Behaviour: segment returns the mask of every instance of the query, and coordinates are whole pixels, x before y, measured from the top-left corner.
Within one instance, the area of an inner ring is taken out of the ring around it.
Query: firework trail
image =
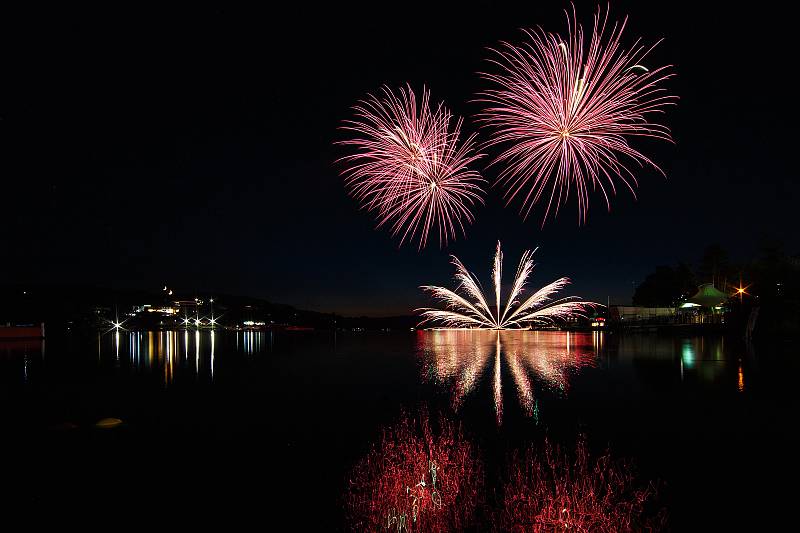
[[[569,297],[553,300],[553,295],[571,282],[568,278],[563,277],[543,287],[526,299],[521,300],[527,280],[533,270],[534,264],[532,257],[535,251],[524,251],[505,305],[501,305],[502,259],[501,243],[498,241],[494,260],[492,277],[495,294],[495,309],[491,308],[475,276],[467,270],[457,257],[451,256],[453,265],[457,268],[455,278],[459,285],[457,289],[463,292],[463,296],[454,291],[439,286],[426,286],[420,287],[446,305],[447,309],[420,309],[423,319],[420,325],[431,322],[454,328],[479,328],[498,329],[521,328],[525,323],[538,325],[551,324],[571,318],[583,316],[586,308],[600,305],[586,301],[581,301],[579,297]]]
[[[676,103],[677,97],[667,94],[660,84],[671,76],[668,66],[648,70],[643,63],[655,46],[645,46],[638,38],[630,49],[623,48],[620,41],[627,22],[611,24],[599,9],[595,15],[593,30],[588,42],[573,8],[572,16],[567,15],[568,30],[566,39],[541,29],[526,31],[527,41],[520,44],[501,43],[490,61],[500,72],[481,75],[494,86],[478,95],[485,108],[477,118],[493,132],[486,146],[500,145],[502,150],[494,162],[504,164],[497,181],[503,186],[507,204],[520,197],[522,215],[527,218],[536,203],[547,201],[542,226],[554,207],[556,216],[560,206],[567,201],[573,189],[577,199],[579,224],[586,220],[590,192],[599,188],[610,210],[609,193],[616,194],[617,182],[621,182],[635,195],[636,178],[631,167],[651,167],[663,174],[662,170],[648,157],[629,145],[630,137],[647,137],[672,141],[667,126],[652,122],[652,115],[665,112],[665,108]]]
[[[465,225],[474,221],[472,207],[483,202],[482,177],[468,166],[483,156],[477,152],[474,133],[460,144],[462,118],[456,119],[442,103],[431,109],[429,91],[423,90],[420,103],[409,86],[395,92],[384,86],[381,96],[370,95],[354,107],[355,119],[345,121],[343,128],[353,136],[349,139],[338,143],[352,148],[352,153],[340,159],[345,166],[342,172],[349,193],[361,206],[376,216],[379,227],[387,226],[393,236],[400,236],[400,244],[417,239],[421,250],[425,247],[431,230],[438,235],[441,245],[465,232]]]

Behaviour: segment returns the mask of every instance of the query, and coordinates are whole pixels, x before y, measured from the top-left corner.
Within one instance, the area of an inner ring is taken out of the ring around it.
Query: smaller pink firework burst
[[[420,103],[409,86],[395,92],[384,86],[381,97],[370,95],[354,107],[355,118],[344,122],[343,129],[352,134],[351,138],[337,143],[352,148],[353,153],[338,160],[346,166],[342,173],[350,195],[360,203],[361,207],[376,215],[379,227],[388,226],[393,236],[400,236],[400,243],[418,239],[420,249],[425,248],[430,232],[438,234],[441,246],[465,232],[465,226],[474,221],[473,208],[483,202],[482,177],[468,167],[483,156],[477,152],[474,133],[460,144],[462,118],[453,121],[453,114],[441,103],[432,110],[429,91],[423,90]]]
[[[649,166],[664,174],[650,158],[628,143],[634,137],[647,137],[672,141],[668,128],[652,120],[678,99],[659,85],[671,75],[666,67],[650,69],[644,64],[653,47],[646,47],[638,39],[629,50],[622,47],[621,39],[627,20],[612,26],[599,9],[595,16],[593,30],[588,42],[573,10],[566,38],[542,30],[526,31],[527,41],[520,44],[503,43],[491,60],[499,72],[481,75],[494,85],[478,98],[487,105],[478,118],[494,132],[487,144],[503,146],[496,160],[504,165],[497,182],[504,186],[507,203],[519,197],[523,215],[527,217],[536,203],[546,202],[542,225],[554,208],[555,214],[573,192],[577,196],[579,224],[586,221],[590,192],[599,188],[610,210],[610,194],[615,194],[618,181],[633,192],[637,182],[632,166]]]

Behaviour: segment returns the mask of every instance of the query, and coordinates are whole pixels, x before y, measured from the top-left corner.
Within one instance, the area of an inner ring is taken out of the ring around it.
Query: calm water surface
[[[342,497],[349,468],[377,442],[382,428],[395,422],[403,409],[415,413],[423,406],[460,421],[486,454],[489,471],[512,451],[546,436],[568,446],[583,432],[594,450],[610,448],[615,456],[633,458],[643,479],[661,479],[672,528],[682,530],[774,522],[790,516],[798,471],[796,424],[799,402],[795,384],[798,366],[793,343],[761,348],[718,336],[611,335],[604,333],[438,331],[387,333],[173,331],[111,333],[95,337],[67,337],[38,342],[0,342],[0,412],[4,429],[4,511],[33,518],[77,515],[169,520],[182,525],[213,522],[272,525],[294,523],[298,528],[327,530],[343,528]],[[111,416],[124,422],[112,431],[94,428],[94,423]]]

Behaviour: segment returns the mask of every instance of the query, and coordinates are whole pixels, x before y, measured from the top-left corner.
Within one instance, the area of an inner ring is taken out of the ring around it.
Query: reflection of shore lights
[[[683,343],[682,350],[682,364],[688,368],[693,368],[695,363],[696,354],[694,348],[689,341]]]
[[[210,365],[210,374],[213,381],[214,376],[215,358],[215,336],[214,331],[211,331],[210,338],[211,342]]]
[[[744,392],[745,385],[744,383],[744,379],[743,368],[741,360],[739,361],[738,370],[738,379],[737,388],[739,392]]]

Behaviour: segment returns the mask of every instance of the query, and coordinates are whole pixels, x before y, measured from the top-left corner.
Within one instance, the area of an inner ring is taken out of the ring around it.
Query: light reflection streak
[[[243,342],[242,340],[243,350],[246,355],[251,356],[262,351],[262,348],[264,332],[251,330],[242,332]],[[237,349],[238,347],[238,332],[237,334]]]
[[[739,360],[738,369],[738,373],[737,371],[738,377],[737,388],[739,392],[744,392],[745,387],[744,378],[744,374],[743,369],[742,362],[743,361]]]
[[[508,359],[509,367],[516,383],[519,402],[527,416],[532,416],[534,412],[534,398],[530,381],[528,376],[520,360],[520,356],[516,350],[508,354]]]
[[[496,419],[498,426],[502,424],[503,408],[501,373],[501,368],[500,364],[501,358],[500,339],[499,332],[497,332],[496,343],[496,347],[494,369],[494,380],[493,384]]]
[[[148,368],[153,368],[154,341],[154,337],[153,332],[149,331],[148,334]]]
[[[184,375],[192,374],[196,378],[204,378],[213,381],[218,379],[220,350],[225,348],[226,333],[216,330],[195,330],[193,336],[189,330],[169,330],[133,331],[121,329],[108,335],[98,334],[98,364],[102,365],[114,362],[117,369],[124,372],[143,372],[154,375],[162,387],[169,387]],[[239,338],[239,353],[254,356],[272,349],[274,340],[271,331],[269,338],[265,338],[265,331],[244,332],[244,342]],[[36,362],[30,357],[24,360],[20,358],[20,380],[27,380],[29,371]],[[233,337],[229,348],[233,350]],[[230,334],[238,339],[238,334]],[[194,351],[193,365],[191,355]]]
[[[215,334],[213,330],[210,332],[211,344],[211,350],[210,361],[211,359],[210,371],[211,379],[214,379],[215,355]]]
[[[169,385],[173,379],[173,342],[174,332],[168,331],[166,335],[166,359],[164,369],[165,385]]]
[[[442,331],[436,330],[429,332],[420,332],[419,335],[423,336],[426,343],[424,349],[432,362],[430,368],[428,377],[435,380],[443,385],[452,380],[454,381],[453,407],[457,410],[460,406],[462,401],[480,380],[493,347],[489,346],[483,346],[473,341],[472,332],[462,330]],[[470,350],[469,355],[464,352]]]

